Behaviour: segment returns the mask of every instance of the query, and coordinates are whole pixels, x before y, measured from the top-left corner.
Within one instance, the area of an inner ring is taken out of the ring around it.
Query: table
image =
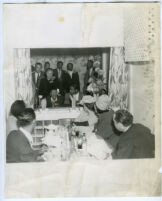
[[[46,108],[45,110],[35,110],[36,116],[36,126],[32,134],[33,136],[34,147],[35,146],[37,146],[41,144],[42,143],[41,140],[44,136],[45,134],[45,130],[44,132],[45,127],[51,124],[58,125],[66,125],[66,124],[69,120],[73,120],[79,116],[82,110],[82,108],[80,107],[73,108],[69,107],[63,107],[61,108],[54,108],[50,109]]]

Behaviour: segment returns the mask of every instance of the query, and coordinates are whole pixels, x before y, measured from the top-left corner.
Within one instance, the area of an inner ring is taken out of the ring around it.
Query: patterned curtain
[[[110,62],[109,81],[109,92],[111,95],[111,106],[116,108],[127,109],[128,109],[128,95],[129,91],[128,82],[128,75],[129,71],[128,64],[127,66],[124,62],[124,48],[122,47],[113,47],[115,48],[111,48]]]
[[[34,100],[33,96],[32,79],[31,71],[30,56],[30,49],[15,49],[14,52],[14,60],[15,78],[16,98],[17,99],[22,100],[26,103],[27,107],[33,107]]]

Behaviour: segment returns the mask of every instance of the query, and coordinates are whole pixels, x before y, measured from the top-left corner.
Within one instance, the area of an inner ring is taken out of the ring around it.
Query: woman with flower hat
[[[95,116],[94,108],[95,100],[96,102],[95,98],[90,95],[85,95],[80,102],[80,105],[83,105],[83,110],[79,116],[80,117],[76,118],[74,123],[77,125],[90,126],[94,127],[94,126],[97,122],[98,120],[96,114]]]

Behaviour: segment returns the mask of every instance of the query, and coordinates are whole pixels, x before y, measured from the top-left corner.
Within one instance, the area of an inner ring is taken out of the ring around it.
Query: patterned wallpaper
[[[114,107],[119,107],[122,109],[128,109],[129,85],[129,81],[128,76],[129,78],[129,71],[128,64],[127,66],[124,62],[124,48],[122,47],[117,47],[115,48],[111,48],[111,58],[110,62],[109,81],[109,93],[112,94],[111,99],[111,106]]]
[[[94,61],[99,61],[101,65],[101,55],[89,55],[85,56],[79,55],[76,56],[31,56],[31,65],[33,65],[34,66],[36,62],[39,62],[43,64],[43,66],[46,61],[50,62],[51,68],[56,68],[57,61],[61,61],[65,64],[63,64],[63,69],[66,70],[67,63],[72,62],[74,66],[74,70],[78,72],[79,74],[81,90],[83,88],[84,80],[84,75],[86,71],[86,67],[88,59],[90,59]]]
[[[16,99],[19,100],[24,100],[24,101],[28,107],[32,107],[33,105],[33,94],[32,83],[31,68],[28,68],[31,66],[30,61],[30,49],[14,49],[14,58],[15,80],[15,81]]]

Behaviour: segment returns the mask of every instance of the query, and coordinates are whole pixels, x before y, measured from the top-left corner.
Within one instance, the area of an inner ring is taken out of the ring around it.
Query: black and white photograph
[[[3,69],[4,105],[5,167],[5,198],[45,198],[68,197],[79,197],[160,196],[160,176],[158,172],[160,165],[160,44],[160,6],[159,2],[139,3],[126,3],[56,3],[4,4],[3,8],[4,56]]]

